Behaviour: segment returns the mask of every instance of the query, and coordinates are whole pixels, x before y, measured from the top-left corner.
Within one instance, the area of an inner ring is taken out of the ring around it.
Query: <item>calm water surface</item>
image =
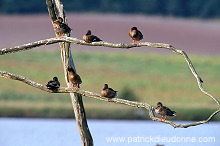
[[[158,144],[169,146],[220,146],[220,122],[211,122],[211,123],[189,128],[183,129],[177,128],[175,129],[169,125],[158,122],[148,121],[129,121],[107,120],[89,120],[88,122],[94,141],[95,146],[154,146]],[[40,119],[0,118],[0,146],[81,146],[81,143],[76,124],[74,120],[68,119],[61,120],[57,119]],[[176,122],[179,123],[187,123],[185,122]]]

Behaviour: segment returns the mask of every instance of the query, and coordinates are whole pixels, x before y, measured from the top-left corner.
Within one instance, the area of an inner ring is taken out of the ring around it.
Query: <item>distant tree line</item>
[[[209,18],[220,18],[220,0],[61,0],[64,4],[67,11],[80,12],[91,12],[114,13],[134,13],[139,14],[156,15],[169,16],[186,17]],[[18,13],[22,14],[27,13],[46,13],[47,11],[45,0],[0,0],[0,14],[9,14]]]

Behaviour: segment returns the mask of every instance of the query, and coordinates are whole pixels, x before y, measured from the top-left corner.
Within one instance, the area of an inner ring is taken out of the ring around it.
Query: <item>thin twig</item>
[[[102,100],[108,102],[112,102],[117,104],[121,104],[137,108],[144,108],[148,110],[149,112],[149,116],[153,121],[157,121],[169,124],[175,128],[187,128],[191,126],[194,126],[202,124],[207,123],[218,113],[220,112],[220,109],[219,109],[212,114],[210,116],[207,120],[201,121],[196,122],[184,125],[179,124],[175,124],[171,121],[165,120],[166,121],[161,121],[161,119],[156,117],[154,114],[154,108],[150,105],[146,103],[141,102],[131,101],[128,100],[115,98],[111,99],[104,97],[103,97],[99,94],[84,90],[77,88],[60,87],[60,88],[55,91],[49,90],[46,86],[33,81],[22,76],[21,76],[4,71],[0,71],[0,76],[5,78],[10,79],[17,80],[34,87],[42,90],[46,92],[53,93],[77,93],[87,97],[95,98],[99,100]]]

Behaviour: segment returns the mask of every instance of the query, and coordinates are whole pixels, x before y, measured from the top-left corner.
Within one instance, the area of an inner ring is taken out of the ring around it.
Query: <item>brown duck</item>
[[[55,90],[59,88],[60,86],[60,82],[59,82],[57,77],[53,77],[53,80],[50,80],[46,85],[47,88],[51,90]]]
[[[96,42],[103,41],[101,39],[96,36],[91,34],[91,30],[88,30],[86,34],[83,36],[83,40],[88,43]]]
[[[69,80],[72,84],[72,88],[79,88],[79,84],[83,83],[82,82],[81,78],[80,77],[75,71],[72,67],[68,67],[68,78]]]
[[[117,96],[117,92],[119,92],[114,90],[113,89],[108,87],[108,84],[104,84],[104,87],[102,91],[101,90],[101,95],[104,97],[111,98],[115,98]]]
[[[62,37],[66,34],[70,33],[72,29],[67,25],[68,24],[63,23],[63,18],[59,17],[58,18],[58,19],[54,21],[53,26],[54,24],[55,31],[57,35],[57,37]]]
[[[132,45],[133,44],[138,44],[139,42],[139,41],[143,39],[143,34],[136,28],[138,27],[132,27],[129,32],[129,35],[133,41]],[[137,40],[138,42],[136,42]]]
[[[177,116],[175,114],[176,112],[169,109],[168,107],[164,106],[163,105],[160,101],[159,103],[158,101],[157,106],[155,109],[155,112],[163,117],[160,119],[163,121],[165,121],[167,116]]]

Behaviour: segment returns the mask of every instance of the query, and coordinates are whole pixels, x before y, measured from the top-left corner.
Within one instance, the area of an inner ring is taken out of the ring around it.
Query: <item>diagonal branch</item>
[[[111,99],[104,97],[103,97],[99,94],[88,91],[83,90],[78,88],[75,88],[61,87],[56,91],[55,92],[48,89],[47,88],[46,86],[33,81],[22,76],[21,76],[4,71],[0,71],[0,76],[5,78],[10,79],[17,80],[34,87],[42,90],[46,92],[53,93],[77,93],[87,97],[94,98],[100,100],[102,100],[108,102],[112,102],[117,104],[121,104],[137,108],[143,108],[148,110],[149,112],[149,116],[153,121],[157,121],[169,124],[175,128],[187,128],[192,126],[196,126],[202,124],[208,123],[212,118],[213,117],[220,112],[220,109],[219,109],[210,115],[210,117],[206,120],[196,122],[184,125],[178,124],[176,124],[171,121],[165,120],[166,121],[161,121],[161,119],[156,117],[154,114],[154,108],[150,105],[146,103],[141,102],[131,101],[128,100],[115,98]]]
[[[102,46],[114,48],[128,49],[131,48],[145,46],[157,48],[162,48],[167,49],[179,55],[183,56],[187,63],[189,68],[196,79],[198,84],[199,89],[206,95],[213,99],[220,107],[220,102],[212,95],[205,91],[205,90],[202,86],[202,80],[199,76],[194,67],[186,52],[177,49],[171,45],[169,44],[160,43],[142,42],[138,44],[122,44],[124,43],[116,44],[102,41],[102,42],[85,43],[87,42],[80,40],[76,38],[68,37],[64,37],[62,38],[53,38],[42,40],[35,42],[9,48],[6,48],[0,49],[0,55],[17,52],[19,51],[23,51],[27,50],[44,45],[48,45],[61,42],[65,42],[72,43],[80,45],[93,46]]]

